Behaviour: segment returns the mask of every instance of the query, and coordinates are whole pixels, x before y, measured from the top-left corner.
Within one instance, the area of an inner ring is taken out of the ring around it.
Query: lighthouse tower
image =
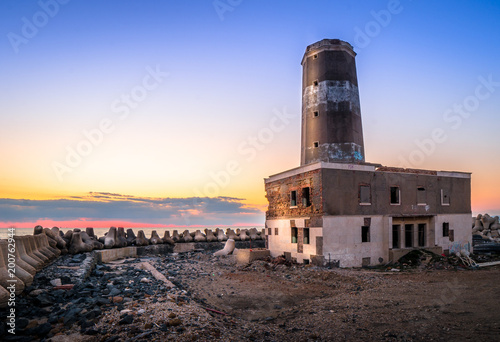
[[[361,116],[355,58],[356,54],[349,43],[336,39],[325,39],[308,46],[301,62],[303,69],[302,104],[301,164],[305,165],[320,162],[339,163],[364,163],[365,159]]]

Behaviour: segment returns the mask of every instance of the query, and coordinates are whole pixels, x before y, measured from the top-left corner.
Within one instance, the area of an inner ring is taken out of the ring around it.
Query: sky
[[[500,132],[500,20],[500,2],[397,0],[369,1],[266,1],[262,0],[154,1],[43,0],[37,1],[2,0],[0,10],[0,227],[32,227],[37,224],[71,227],[108,227],[117,223],[126,226],[264,225],[266,204],[263,178],[300,165],[301,60],[307,46],[324,38],[339,38],[352,44],[357,54],[356,60],[367,161],[392,166],[472,172],[472,212],[500,215]]]

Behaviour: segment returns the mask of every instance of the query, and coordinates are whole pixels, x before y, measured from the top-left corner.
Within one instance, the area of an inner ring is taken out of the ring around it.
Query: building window
[[[310,198],[310,188],[308,187],[304,187],[306,188],[302,188],[302,203],[303,207],[308,207],[311,205]]]
[[[418,245],[419,247],[423,247],[427,244],[425,243],[426,237],[426,224],[418,224]]]
[[[426,203],[426,192],[425,188],[420,186],[420,187],[417,188],[417,204],[420,205],[425,205]]]
[[[370,205],[371,203],[371,196],[370,185],[360,185],[359,188],[359,201],[360,205]]]
[[[303,228],[303,244],[309,244],[310,239],[309,234],[309,228]]]
[[[443,222],[442,231],[443,238],[444,237],[449,237],[449,222]]]
[[[406,248],[413,247],[413,224],[405,224],[405,246]]]
[[[314,111],[313,114],[314,117],[318,117],[319,115],[319,111]]]
[[[268,228],[268,234],[266,235],[272,235],[272,228]]]
[[[390,187],[390,204],[400,205],[400,190],[398,186],[394,186]]]
[[[362,238],[362,242],[370,242],[370,227],[366,226],[362,226],[361,232]]]
[[[275,229],[275,235],[278,235],[279,230],[277,226]]]
[[[293,243],[297,243],[298,237],[298,231],[297,227],[291,227],[291,242]]]
[[[313,85],[316,86],[318,86],[318,80],[314,80],[316,81],[313,81]]]
[[[316,53],[314,56],[313,54],[313,59],[317,59],[318,57],[318,56]]]
[[[290,206],[293,207],[297,206],[297,191],[291,191],[290,198]]]
[[[393,225],[392,228],[392,248],[400,248],[400,232],[401,226],[399,225]]]
[[[450,200],[448,190],[442,189],[441,190],[441,204],[444,206],[449,206],[450,204]]]
[[[319,146],[319,142],[317,141],[313,143],[314,148],[318,148]]]

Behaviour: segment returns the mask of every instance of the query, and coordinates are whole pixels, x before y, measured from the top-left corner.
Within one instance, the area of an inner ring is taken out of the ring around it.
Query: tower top
[[[354,58],[356,54],[353,49],[352,45],[347,42],[343,41],[339,39],[324,39],[308,46],[307,47],[304,56],[301,63],[303,65],[306,58],[317,53],[321,51],[344,51],[350,54]]]

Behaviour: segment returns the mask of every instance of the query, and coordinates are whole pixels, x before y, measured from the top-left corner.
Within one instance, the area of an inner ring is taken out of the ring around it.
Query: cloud
[[[162,198],[142,197],[102,192],[91,192],[84,196],[71,196],[63,199],[43,200],[35,200],[0,198],[0,224],[30,222],[41,220],[60,221],[114,221],[145,222],[151,224],[157,224],[187,226],[192,225],[232,225],[242,222],[258,224],[263,224],[264,220],[263,212],[259,208],[245,205],[242,198],[224,197],[209,198],[205,197],[175,198]]]

